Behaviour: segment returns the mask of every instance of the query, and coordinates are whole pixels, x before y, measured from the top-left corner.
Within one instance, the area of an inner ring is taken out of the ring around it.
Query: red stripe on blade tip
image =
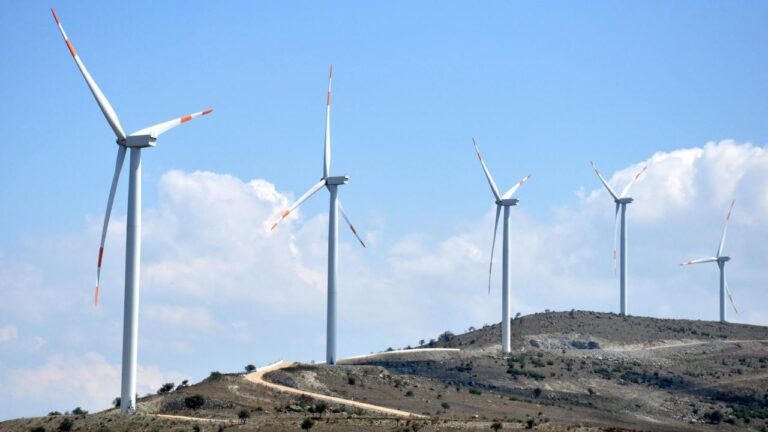
[[[207,109],[202,112],[202,115],[206,115],[212,112],[214,110],[212,109]]]
[[[65,41],[68,47],[70,52],[73,57],[76,57],[76,52],[71,42],[67,39]]]
[[[192,119],[191,115],[186,115],[188,116],[185,116],[180,119],[180,123],[184,123],[190,121]]]
[[[54,9],[52,8],[51,7],[51,11],[55,20],[56,23],[59,24],[60,24],[60,22]]]
[[[99,250],[98,262],[98,266],[100,269],[102,262],[102,260],[104,249],[102,246]]]

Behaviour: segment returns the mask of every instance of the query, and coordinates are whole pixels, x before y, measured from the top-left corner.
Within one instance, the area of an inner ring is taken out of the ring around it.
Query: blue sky
[[[333,172],[352,177],[339,196],[372,247],[361,252],[344,231],[347,284],[392,293],[390,320],[367,322],[363,288],[349,299],[359,313],[347,310],[349,332],[340,339],[342,356],[416,342],[450,328],[455,331],[497,319],[498,293],[483,295],[492,226],[492,199],[470,144],[475,135],[500,188],[505,189],[531,171],[533,178],[518,193],[519,250],[531,259],[513,303],[521,312],[578,307],[613,311],[617,303],[609,260],[612,204],[588,166],[591,158],[616,182],[625,181],[642,161],[652,161],[647,180],[636,185],[638,201],[630,207],[630,262],[639,288],[637,314],[712,319],[716,310],[674,309],[690,292],[683,288],[666,299],[664,284],[708,289],[716,276],[714,269],[676,269],[675,263],[713,250],[731,197],[738,197],[730,241],[734,256],[731,284],[746,306],[735,320],[763,324],[758,288],[768,282],[759,260],[766,231],[758,222],[767,210],[763,160],[768,134],[765,2],[490,2],[282,3],[228,2],[213,11],[208,4],[183,2],[33,2],[6,3],[0,21],[6,61],[0,71],[0,124],[4,140],[0,174],[0,294],[37,304],[7,307],[0,316],[0,360],[7,371],[0,382],[11,394],[20,379],[89,360],[101,364],[108,375],[118,366],[126,177],[117,195],[105,269],[104,304],[95,311],[90,302],[99,231],[116,153],[114,138],[67,51],[48,9],[54,5],[74,46],[116,110],[127,132],[211,106],[214,113],[171,131],[144,155],[145,265],[142,329],[174,329],[169,317],[199,317],[199,335],[169,331],[180,344],[175,352],[156,333],[142,345],[139,360],[161,380],[170,377],[202,378],[212,369],[227,370],[284,356],[304,360],[323,357],[325,192],[307,202],[298,218],[274,236],[261,231],[286,202],[300,195],[321,176],[327,66],[334,64]],[[189,271],[180,264],[205,262],[220,249],[235,248],[255,231],[252,261],[290,249],[292,255],[257,273],[246,272],[252,262],[234,263],[226,253],[202,276],[177,284]],[[71,399],[20,393],[0,401],[0,419],[73,408]],[[212,282],[234,274],[231,284],[252,287],[244,304]],[[549,274],[551,286],[571,287],[574,298],[548,291],[536,270]],[[548,259],[545,238],[561,261],[542,268],[535,259]],[[79,402],[96,409],[111,401],[98,393]],[[237,329],[239,339],[211,340],[222,328]],[[278,322],[286,332],[279,337],[262,334]],[[308,303],[291,303],[290,296],[310,291]],[[280,274],[269,273],[283,261],[295,263]],[[249,205],[228,208],[238,196]],[[705,305],[716,295],[713,287],[701,301]],[[179,365],[179,353],[195,359]],[[458,306],[472,302],[469,313]]]

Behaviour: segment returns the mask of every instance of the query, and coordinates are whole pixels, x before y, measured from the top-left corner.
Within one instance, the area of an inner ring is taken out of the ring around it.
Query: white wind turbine
[[[140,130],[128,135],[124,133],[116,113],[84,65],[67,36],[54,10],[51,9],[55,21],[73,58],[107,121],[117,137],[118,153],[103,224],[97,267],[97,277],[94,300],[98,304],[100,273],[108,225],[117,185],[127,149],[130,148],[129,182],[126,237],[125,291],[124,310],[121,400],[121,413],[135,412],[138,322],[140,262],[141,242],[141,148],[154,147],[159,136],[163,133],[198,116],[209,114],[213,110],[209,109],[154,125]]]
[[[626,270],[627,266],[626,243],[626,206],[634,200],[627,196],[630,189],[640,176],[647,168],[647,165],[640,170],[627,185],[619,196],[603,177],[595,164],[591,160],[591,164],[595,172],[607,190],[615,201],[615,220],[613,250],[614,272],[616,272],[616,260],[617,256],[616,245],[616,232],[619,221],[618,216],[621,209],[620,228],[620,265],[619,269],[620,285],[620,314],[626,316],[627,314],[627,287],[626,278],[627,274]]]
[[[495,199],[496,207],[496,211],[489,275],[488,289],[490,294],[491,275],[496,236],[500,214],[502,207],[504,210],[504,217],[502,239],[503,247],[502,270],[502,351],[506,353],[511,351],[510,314],[510,296],[509,294],[511,282],[510,264],[511,263],[509,227],[510,217],[510,207],[517,205],[519,200],[512,197],[516,190],[530,178],[530,174],[518,182],[503,195],[500,195],[499,191],[481,155],[475,140],[473,137],[473,143],[475,150]]]
[[[695,264],[711,262],[717,262],[720,273],[720,300],[719,304],[720,322],[726,322],[726,312],[725,299],[726,293],[735,312],[738,313],[726,280],[725,269],[725,265],[732,258],[722,255],[725,241],[727,228],[735,201],[733,200],[727,214],[725,223],[718,248],[714,257],[709,257],[690,260],[679,265],[684,266]]]
[[[330,119],[331,95],[331,86],[333,69],[331,65],[329,76],[327,99],[323,175],[321,179],[287,209],[282,214],[279,220],[272,225],[271,230],[275,229],[277,225],[311,196],[325,186],[330,194],[328,254],[327,305],[327,331],[326,364],[336,364],[336,340],[337,326],[336,305],[337,301],[336,290],[336,275],[338,254],[337,250],[338,234],[338,217],[336,213],[340,212],[342,216],[361,245],[366,246],[350,221],[337,197],[337,189],[339,185],[347,184],[350,178],[346,176],[330,176],[331,152]]]

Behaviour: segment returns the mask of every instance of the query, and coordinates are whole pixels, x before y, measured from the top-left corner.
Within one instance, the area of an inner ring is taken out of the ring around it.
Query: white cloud
[[[91,411],[108,408],[112,400],[120,394],[121,369],[119,364],[111,364],[99,353],[89,352],[79,356],[54,355],[50,357],[45,364],[32,368],[9,371],[4,388],[4,397],[9,398],[16,404],[38,403],[50,410],[70,410],[78,406]],[[137,394],[153,393],[165,382],[178,382],[189,377],[183,374],[171,371],[163,372],[156,366],[138,366]]]
[[[14,339],[18,336],[18,331],[17,326],[10,324],[0,327],[0,343],[8,341]]]

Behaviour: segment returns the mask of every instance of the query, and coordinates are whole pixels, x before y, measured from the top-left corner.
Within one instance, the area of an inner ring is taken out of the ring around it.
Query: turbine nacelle
[[[141,135],[131,135],[122,140],[117,140],[118,145],[120,145],[131,148],[136,148],[153,147],[156,145],[157,137],[150,134],[147,135],[143,134]]]
[[[349,181],[349,177],[347,176],[335,176],[331,177],[327,177],[323,180],[325,180],[325,184],[329,186],[332,185],[343,185],[348,183]]]
[[[731,260],[731,257],[727,256],[720,256],[722,257],[718,257],[717,260],[718,263],[725,263]]]
[[[496,204],[502,206],[514,206],[518,204],[519,200],[520,199],[512,198],[502,199],[504,198],[501,199],[496,201]]]
[[[621,198],[615,199],[615,203],[618,204],[629,204],[633,202],[633,198],[628,197],[625,197]]]

